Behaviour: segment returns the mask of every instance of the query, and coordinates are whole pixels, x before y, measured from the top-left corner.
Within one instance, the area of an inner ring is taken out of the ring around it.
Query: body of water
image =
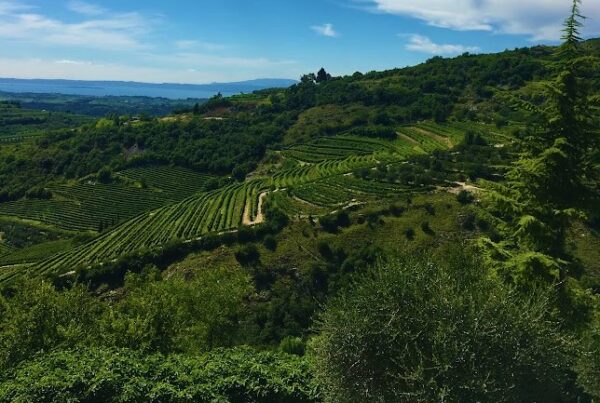
[[[225,96],[229,96],[241,93],[248,93],[265,88],[286,87],[293,85],[296,81],[281,79],[264,79],[233,83],[196,84],[155,84],[131,82],[105,81],[40,80],[11,79],[0,79],[0,91],[19,93],[34,93],[82,95],[87,96],[136,96],[159,97],[174,99],[201,98],[209,98],[219,93]]]

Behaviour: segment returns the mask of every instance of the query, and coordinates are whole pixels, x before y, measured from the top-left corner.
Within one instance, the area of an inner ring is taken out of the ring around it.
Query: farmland
[[[181,200],[205,189],[208,181],[215,178],[211,175],[199,174],[193,171],[181,168],[161,167],[147,167],[127,170],[119,173],[118,177],[126,178],[129,182],[119,182],[104,184],[90,180],[86,180],[72,184],[55,185],[48,188],[52,195],[50,200],[26,199],[0,204],[0,215],[39,222],[65,230],[76,231],[101,231],[131,218],[146,211],[154,210],[164,205]]]
[[[215,177],[175,167],[132,168],[116,173],[124,182],[115,184],[84,183],[52,187],[53,200],[23,200],[0,205],[0,214],[43,222],[65,230],[80,231],[101,231],[100,235],[89,243],[59,253],[32,266],[35,272],[57,272],[108,261],[142,250],[158,248],[170,242],[187,242],[207,234],[234,230],[241,226],[259,223],[261,198],[265,198],[292,216],[320,215],[350,205],[395,198],[404,192],[429,191],[428,186],[421,189],[388,182],[362,179],[353,174],[357,169],[373,169],[381,165],[397,164],[410,156],[449,148],[457,139],[459,131],[453,128],[430,124],[425,127],[399,127],[397,140],[338,136],[318,139],[303,146],[293,146],[283,151],[283,157],[300,163],[296,168],[281,171],[270,177],[251,179],[239,184],[231,184],[215,190],[205,191],[205,184]],[[4,273],[8,277],[14,276],[14,271]],[[311,160],[308,155],[318,156]]]
[[[18,102],[0,101],[0,144],[4,143],[17,142],[37,138],[46,134],[47,130],[56,129],[67,127],[75,127],[90,120],[88,118],[59,112],[55,113],[51,112],[29,109],[23,109]]]

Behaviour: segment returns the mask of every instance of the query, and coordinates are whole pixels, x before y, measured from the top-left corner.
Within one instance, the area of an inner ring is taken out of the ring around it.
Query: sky
[[[115,80],[149,82],[190,83],[228,82],[259,78],[298,78],[303,74],[325,67],[333,76],[415,65],[436,55],[451,57],[465,52],[486,53],[539,44],[556,44],[561,35],[561,23],[569,12],[571,0],[88,0],[0,0],[0,78],[58,78],[88,80]],[[585,37],[600,37],[600,0],[582,0],[582,13],[588,17],[583,32]]]

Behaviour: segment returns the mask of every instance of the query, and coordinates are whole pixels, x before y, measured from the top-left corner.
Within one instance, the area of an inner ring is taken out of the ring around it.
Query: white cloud
[[[13,1],[0,1],[0,16],[12,13],[19,11],[23,11],[29,9],[30,9],[30,7]]]
[[[56,60],[55,63],[57,64],[76,65],[90,65],[93,63],[86,61],[74,60],[66,59],[62,59],[60,60]]]
[[[70,10],[83,15],[92,16],[96,16],[104,14],[108,11],[107,10],[97,5],[77,0],[73,0],[69,2],[68,6]]]
[[[477,52],[481,50],[477,47],[451,44],[439,44],[435,43],[429,38],[425,36],[415,34],[410,36],[409,43],[405,46],[408,50],[437,55],[454,55],[469,52]]]
[[[317,33],[317,34],[328,37],[338,37],[339,35],[334,29],[332,24],[328,23],[325,24],[317,26],[312,26],[311,29]]]
[[[566,0],[429,0],[425,1],[413,0],[365,0],[373,5],[376,11],[413,17],[424,21],[429,25],[457,30],[476,30],[525,35],[535,41],[560,39],[561,33],[561,24],[570,11],[571,2]],[[582,13],[590,17],[586,22],[585,32],[590,35],[600,33],[600,0],[583,0]]]
[[[97,18],[85,18],[78,22],[66,22],[45,16],[17,6],[13,3],[0,3],[0,39],[5,39],[36,44],[49,44],[91,49],[130,50],[146,47],[141,41],[143,35],[149,31],[151,23],[148,19],[136,13],[105,14]]]
[[[0,0],[0,47],[17,49],[19,56],[9,57],[6,52],[0,56],[0,77],[27,78],[60,78],[90,80],[125,80],[130,81],[195,83],[242,80],[260,77],[298,77],[306,68],[300,66],[293,60],[281,60],[251,55],[224,54],[226,46],[201,40],[157,41],[159,31],[155,19],[135,12],[119,13],[95,7],[90,3],[74,2],[66,3],[72,13],[69,19],[54,17],[44,12],[45,8],[28,6],[22,1]],[[30,57],[35,54],[51,56]]]

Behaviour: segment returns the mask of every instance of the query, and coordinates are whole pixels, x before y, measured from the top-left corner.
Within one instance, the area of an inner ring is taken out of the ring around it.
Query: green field
[[[21,108],[18,103],[0,101],[0,143],[17,142],[46,135],[48,130],[57,129],[61,129],[67,127],[76,127],[82,124],[90,121],[90,119],[85,117],[59,112],[50,112],[41,110],[25,109]]]

